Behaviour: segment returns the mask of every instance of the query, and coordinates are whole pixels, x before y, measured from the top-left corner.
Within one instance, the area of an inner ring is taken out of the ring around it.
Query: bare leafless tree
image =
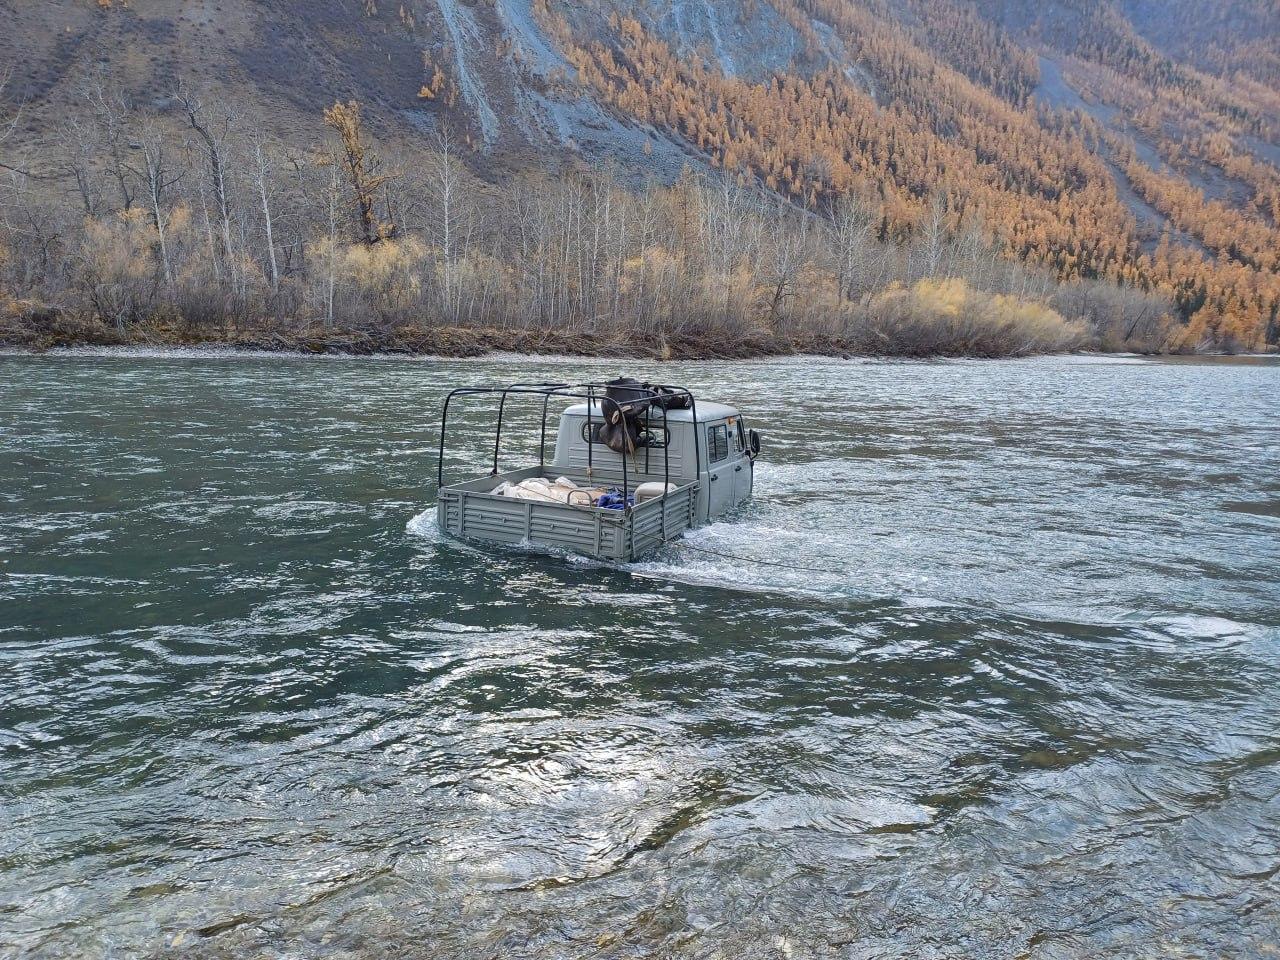
[[[854,194],[845,194],[839,198],[832,213],[829,227],[830,241],[835,259],[835,274],[838,300],[843,303],[854,300],[866,287],[874,270],[872,266],[880,247],[876,237],[877,216],[873,207]]]
[[[450,133],[446,130],[437,135],[434,152],[425,165],[426,182],[434,215],[431,224],[442,259],[441,290],[442,304],[447,316],[456,320],[458,313],[457,292],[454,280],[456,271],[458,223],[460,214],[459,197],[462,192],[462,171],[456,143]]]
[[[938,191],[931,199],[918,233],[917,241],[913,249],[914,275],[918,277],[932,277],[944,274],[943,266],[948,235],[947,222],[947,211],[945,197]]]
[[[135,201],[137,187],[128,158],[131,143],[129,126],[132,112],[131,106],[122,91],[111,86],[104,77],[98,76],[85,87],[84,94],[96,122],[97,130],[103,142],[106,166],[119,194],[122,209],[126,212],[131,210]]]
[[[232,217],[227,168],[227,140],[234,126],[235,118],[230,109],[224,108],[218,112],[215,119],[210,118],[199,98],[180,85],[175,97],[184,109],[190,126],[201,142],[208,168],[208,182],[217,218],[221,258],[230,267],[233,260],[232,229]]]
[[[0,114],[0,148],[4,148],[17,131],[22,115],[22,108],[19,107],[7,118]],[[0,152],[0,170],[26,177],[32,176],[28,170],[6,162],[4,153]],[[2,102],[11,78],[11,68],[6,67],[0,74],[0,102]]]
[[[338,164],[335,157],[329,165],[327,200],[328,249],[326,258],[327,272],[325,279],[325,326],[332,326],[334,322],[334,302],[335,298],[338,245],[338,214],[340,199],[340,185],[338,177]]]
[[[279,270],[276,253],[273,226],[274,226],[271,202],[273,189],[272,167],[269,150],[260,132],[255,132],[251,138],[252,174],[263,217],[264,242],[269,270],[270,289],[274,296],[279,290]]]
[[[762,266],[762,271],[768,308],[767,321],[770,326],[776,326],[788,299],[792,296],[801,269],[807,258],[808,217],[800,217],[793,229],[779,232],[774,235],[768,258]]]
[[[165,285],[167,289],[172,289],[174,282],[173,269],[168,240],[168,231],[171,215],[169,200],[169,191],[183,179],[183,172],[173,170],[167,159],[166,152],[167,134],[153,122],[147,122],[139,132],[138,147],[141,157],[141,169],[134,172],[142,182],[152,224],[156,233]]]

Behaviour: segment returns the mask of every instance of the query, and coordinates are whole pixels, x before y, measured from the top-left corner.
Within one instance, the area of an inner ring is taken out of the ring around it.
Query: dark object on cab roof
[[[600,441],[617,453],[632,454],[641,443],[639,418],[648,414],[651,408],[656,407],[661,410],[689,409],[693,402],[691,394],[673,387],[644,383],[626,377],[609,381],[605,386],[605,397],[614,404],[603,411],[604,424],[598,433]]]

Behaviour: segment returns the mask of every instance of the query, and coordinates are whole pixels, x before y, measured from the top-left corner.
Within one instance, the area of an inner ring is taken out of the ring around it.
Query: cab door
[[[734,479],[734,506],[744,503],[752,497],[754,461],[750,457],[748,449],[748,441],[745,424],[741,416],[728,420],[733,475]]]
[[[708,519],[713,520],[726,513],[735,505],[735,480],[734,463],[731,459],[730,450],[729,428],[726,420],[708,422],[703,426],[706,456],[706,467],[708,479]]]

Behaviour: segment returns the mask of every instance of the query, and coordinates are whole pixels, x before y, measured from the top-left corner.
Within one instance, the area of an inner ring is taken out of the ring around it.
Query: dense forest
[[[211,29],[167,2],[145,15],[125,4],[67,2],[17,22],[53,26],[62,15],[87,53],[51,74],[40,61],[12,59],[0,105],[0,308],[7,339],[40,344],[86,337],[228,339],[433,345],[431,330],[488,330],[484,342],[569,348],[627,340],[661,355],[751,348],[995,354],[1086,346],[1147,350],[1258,350],[1280,341],[1280,7],[1272,0],[1243,0],[1230,10],[1198,0],[1063,0],[1049,4],[955,0],[782,0],[714,5],[480,0],[471,5],[373,2],[271,25],[280,58],[303,40],[312,58],[335,57],[336,95],[322,99],[316,82],[282,80],[246,52],[259,13],[231,12]],[[249,81],[238,88],[214,69],[193,77],[157,64],[142,70],[94,43],[125,32],[162,51],[191,36],[191,50]]]
[[[825,41],[812,25],[820,21],[834,25],[862,75],[827,67],[808,76],[785,73],[758,83],[725,74],[712,63],[682,58],[633,18],[613,17],[617,40],[577,46],[566,24],[545,7],[549,30],[569,49],[580,76],[620,110],[646,123],[676,130],[726,170],[743,173],[809,209],[824,210],[834,199],[856,192],[881,209],[880,237],[908,237],[920,229],[941,196],[951,226],[978,214],[1012,257],[1049,268],[1062,280],[1103,277],[1171,298],[1193,341],[1254,346],[1276,341],[1280,297],[1279,172],[1235,150],[1233,135],[1276,137],[1274,89],[1243,97],[1165,59],[1099,14],[1103,4],[1078,3],[1080,23],[1102,23],[1075,42],[1096,68],[1086,74],[1099,102],[1118,89],[1129,97],[1134,124],[1172,165],[1208,165],[1246,186],[1250,195],[1242,209],[1208,197],[1185,174],[1144,162],[1132,140],[1104,129],[1086,108],[1066,114],[1044,108],[1032,94],[1040,79],[1036,61],[966,3],[911,3],[934,45],[954,45],[948,58],[960,69],[944,70],[873,3],[840,0],[775,3],[816,54]],[[1143,244],[1136,218],[1116,187],[1121,177],[1164,221],[1155,247]]]

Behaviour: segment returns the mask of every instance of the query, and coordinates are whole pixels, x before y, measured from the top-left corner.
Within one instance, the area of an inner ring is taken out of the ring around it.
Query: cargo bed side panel
[[[557,472],[534,467],[480,478],[444,487],[439,493],[436,516],[439,528],[448,535],[509,545],[531,544],[602,559],[625,561],[639,557],[691,527],[698,485],[691,482],[667,497],[665,501],[651,500],[633,509],[629,517],[621,511],[586,509],[565,504],[522,500],[495,495],[491,492],[503,481],[516,482],[543,473],[553,478]],[[586,476],[567,471],[574,480],[586,484]],[[609,478],[595,474],[595,483],[609,483]]]
[[[595,512],[558,504],[517,500],[480,493],[456,490],[442,492],[438,508],[438,520],[443,530],[451,535],[504,544],[532,544],[580,553],[590,556],[620,557],[625,546],[621,518],[597,517]]]
[[[650,501],[633,510],[630,534],[631,541],[630,554],[632,559],[641,557],[666,541],[676,538],[692,526],[693,512],[697,489],[697,485],[689,485],[668,496],[664,504],[661,500]]]

